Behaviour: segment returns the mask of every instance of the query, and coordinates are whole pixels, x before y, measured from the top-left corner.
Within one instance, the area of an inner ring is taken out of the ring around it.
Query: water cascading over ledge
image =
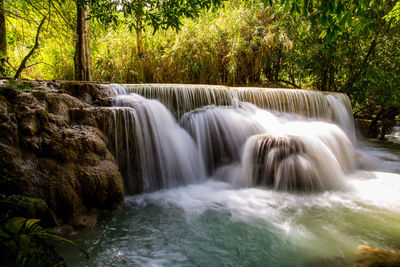
[[[209,105],[222,106],[229,106],[236,107],[241,102],[247,102],[252,103],[260,108],[274,111],[280,113],[290,113],[304,116],[305,117],[322,119],[336,123],[348,134],[350,139],[354,142],[356,141],[354,122],[352,113],[350,100],[347,95],[339,93],[323,93],[319,91],[296,89],[268,88],[242,87],[235,87],[204,85],[161,84],[136,84],[132,85],[123,85],[128,93],[135,93],[150,99],[156,99],[163,103],[174,115],[178,120],[186,113]]]
[[[207,176],[213,176],[243,186],[267,185],[280,190],[290,191],[300,189],[305,191],[334,189],[340,187],[343,174],[354,170],[352,139],[355,143],[354,127],[350,102],[347,96],[342,94],[325,94],[317,91],[286,89],[254,88],[235,88],[220,86],[143,84],[145,85],[109,85],[110,89],[115,91],[117,108],[113,108],[115,122],[121,121],[115,131],[126,134],[117,138],[115,134],[115,145],[123,144],[121,148],[116,148],[116,159],[126,158],[123,165],[129,179],[131,161],[140,161],[141,176],[138,182],[126,181],[127,193],[141,191],[136,187],[140,185],[142,191],[147,192],[200,181]],[[136,142],[129,141],[131,131],[126,128],[134,128]],[[336,122],[344,131],[330,123],[320,122],[316,123],[311,120]],[[134,150],[129,148],[129,144],[136,144],[136,159],[132,154]],[[303,120],[299,125],[294,120]],[[176,119],[181,120],[179,126]]]

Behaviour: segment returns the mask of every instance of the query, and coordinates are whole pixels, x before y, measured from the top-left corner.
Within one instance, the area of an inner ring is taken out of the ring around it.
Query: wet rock
[[[74,230],[71,225],[65,224],[60,226],[47,230],[47,232],[54,235],[63,236],[69,236],[73,234],[74,232]]]
[[[65,82],[61,84],[62,92],[66,93],[79,99],[86,103],[91,104],[100,105],[104,102],[106,106],[110,106],[111,101],[107,101],[112,95],[109,88],[100,84],[96,83],[80,82]]]
[[[97,221],[97,216],[95,215],[81,215],[74,218],[72,222],[76,230],[77,229],[88,229],[92,228],[96,225]]]
[[[115,209],[123,203],[123,193],[122,178],[115,160],[108,147],[108,139],[104,132],[112,118],[112,113],[108,108],[91,107],[91,103],[101,103],[102,99],[108,97],[105,91],[96,84],[36,81],[31,83],[27,80],[0,82],[0,194],[21,194],[43,198],[48,204],[51,215],[48,224],[56,223],[61,224],[69,223],[72,227],[92,227],[96,222],[97,215],[92,210],[106,210]],[[90,112],[76,112],[81,117],[78,119],[71,110],[87,110],[89,109],[97,110]]]
[[[390,249],[386,249],[374,248],[370,246],[362,245],[358,246],[359,253],[359,257],[357,261],[357,265],[355,266],[362,267],[384,267],[382,266],[389,267],[400,266],[400,250]]]

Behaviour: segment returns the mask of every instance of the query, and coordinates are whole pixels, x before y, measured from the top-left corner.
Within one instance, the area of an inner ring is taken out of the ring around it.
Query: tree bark
[[[137,55],[140,60],[143,56],[143,27],[142,23],[143,17],[143,4],[141,0],[140,0],[138,1],[137,1],[136,20],[136,25],[135,30],[136,28],[137,54]]]
[[[4,7],[4,0],[0,0],[0,74],[1,76],[5,76],[5,66],[7,58],[7,40],[6,35],[7,37],[6,25]]]
[[[143,47],[142,32],[142,28],[139,22],[136,24],[138,24],[136,30],[137,47],[137,54],[139,59],[142,58],[143,54]]]
[[[281,68],[282,49],[282,47],[279,47],[277,50],[277,55],[275,68],[275,72],[274,81],[278,81],[279,79],[279,75]]]
[[[84,81],[92,81],[91,70],[91,66],[90,43],[90,25],[89,20],[87,20],[89,13],[89,6],[82,6],[77,5],[77,32],[78,38],[76,46],[74,61],[75,65],[75,80]]]

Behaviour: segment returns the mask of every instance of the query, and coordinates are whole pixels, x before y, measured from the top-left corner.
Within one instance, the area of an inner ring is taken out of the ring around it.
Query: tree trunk
[[[142,28],[139,22],[138,23],[137,22],[138,26],[136,29],[137,48],[137,54],[139,59],[142,58],[143,54],[143,47],[142,32]]]
[[[84,81],[88,81],[92,80],[91,73],[91,66],[90,43],[90,25],[89,20],[87,20],[89,13],[89,6],[82,6],[84,7],[78,5],[77,10],[77,32],[78,38],[76,46],[74,61],[75,63],[75,80]]]
[[[142,36],[143,32],[143,2],[140,0],[138,0],[137,3],[137,8],[135,12],[136,24],[135,30],[136,30],[137,51],[137,55],[140,60],[143,56],[143,40]]]
[[[47,17],[47,14],[42,20],[39,25],[37,31],[35,39],[35,42],[33,47],[27,55],[25,56],[15,74],[14,79],[15,79],[19,78],[24,69],[26,69],[26,64],[35,51],[39,46],[39,37],[41,29]]]
[[[368,137],[373,138],[377,138],[378,136],[379,131],[378,127],[378,123],[382,116],[383,112],[381,110],[372,121],[370,125],[369,126]]]
[[[275,71],[274,81],[278,81],[279,79],[279,75],[281,68],[282,49],[282,47],[279,47],[277,52],[277,56],[276,60]]]
[[[334,84],[335,86],[335,70],[333,64],[330,64],[328,72],[329,76],[328,83],[328,91],[332,92],[335,91]]]
[[[1,76],[5,76],[5,66],[7,58],[7,42],[6,33],[7,33],[6,29],[6,25],[4,7],[4,0],[0,0],[0,74]]]

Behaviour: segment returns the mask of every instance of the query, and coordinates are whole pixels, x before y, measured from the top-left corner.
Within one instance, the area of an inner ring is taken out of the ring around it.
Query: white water
[[[396,125],[395,126],[394,125],[390,134],[385,135],[385,137],[389,142],[396,143],[400,144],[400,121],[396,121]]]
[[[153,191],[158,189],[175,187],[179,185],[197,182],[206,178],[204,164],[199,156],[192,139],[183,129],[179,127],[175,119],[165,107],[159,102],[155,100],[148,100],[136,94],[124,95],[117,96],[116,105],[120,107],[129,107],[133,109],[129,114],[133,123],[124,125],[125,130],[134,124],[139,151],[141,174],[142,190],[145,192]],[[127,140],[130,137],[126,136]],[[124,120],[128,122],[131,120]]]
[[[119,107],[114,107],[115,137],[116,150],[128,150],[119,156],[119,162],[135,152],[130,146],[136,143],[141,165],[144,194],[126,197],[126,207],[104,222],[96,236],[87,241],[91,256],[90,263],[79,262],[79,266],[197,266],[353,266],[357,255],[357,246],[361,244],[384,248],[400,248],[400,175],[393,172],[400,172],[400,157],[382,149],[370,147],[354,147],[352,120],[341,96],[315,95],[323,103],[318,107],[308,106],[295,97],[306,100],[301,94],[283,94],[290,101],[304,104],[302,108],[315,112],[327,112],[318,119],[262,109],[243,101],[232,107],[211,106],[183,114],[179,125],[170,112],[159,102],[120,90],[116,102]],[[196,88],[198,96],[206,102],[214,96],[211,91],[202,96]],[[320,120],[330,116],[339,122],[340,126]],[[171,96],[176,89],[167,89]],[[159,94],[167,93],[157,89]]]
[[[231,182],[239,186],[248,186],[264,185],[271,186],[276,189],[290,191],[301,189],[308,191],[316,189],[324,190],[331,189],[337,189],[341,186],[344,173],[354,170],[354,151],[352,143],[343,131],[338,127],[332,124],[324,122],[288,120],[286,117],[282,119],[267,111],[248,103],[243,103],[241,108],[211,107],[183,116],[181,123],[193,136],[202,155],[204,160],[209,162],[209,171],[215,171],[217,167],[221,167],[216,176],[223,180]]]
[[[123,87],[119,85],[109,85],[116,96],[116,106],[132,108],[123,114],[123,128],[125,140],[128,174],[132,160],[128,157],[132,154],[128,141],[131,134],[127,128],[135,126],[136,144],[140,162],[142,191],[146,192],[198,182],[211,175],[235,185],[248,187],[262,185],[285,191],[303,190],[307,191],[322,190],[338,190],[344,188],[343,176],[355,170],[355,156],[361,154],[354,149],[355,140],[353,119],[350,115],[351,109],[348,97],[341,94],[324,94],[314,91],[249,88],[236,88],[208,86],[164,85],[139,85]],[[158,98],[171,107],[175,105],[175,111],[180,112],[207,104],[219,104],[224,106],[208,106],[183,114],[179,126],[170,111],[157,100],[150,100],[133,93],[128,94],[125,88],[153,98]],[[330,118],[341,127],[320,120],[325,118]],[[359,156],[361,160],[356,164],[362,167],[365,157]],[[239,102],[239,100],[251,101],[263,109],[247,102]],[[119,137],[115,133],[116,152]],[[272,113],[264,108],[269,108],[279,113]],[[118,120],[114,110],[114,122]],[[128,180],[125,184],[136,184]],[[296,109],[301,115],[295,115]],[[139,190],[126,190],[134,192]],[[128,175],[129,180],[133,179]]]

